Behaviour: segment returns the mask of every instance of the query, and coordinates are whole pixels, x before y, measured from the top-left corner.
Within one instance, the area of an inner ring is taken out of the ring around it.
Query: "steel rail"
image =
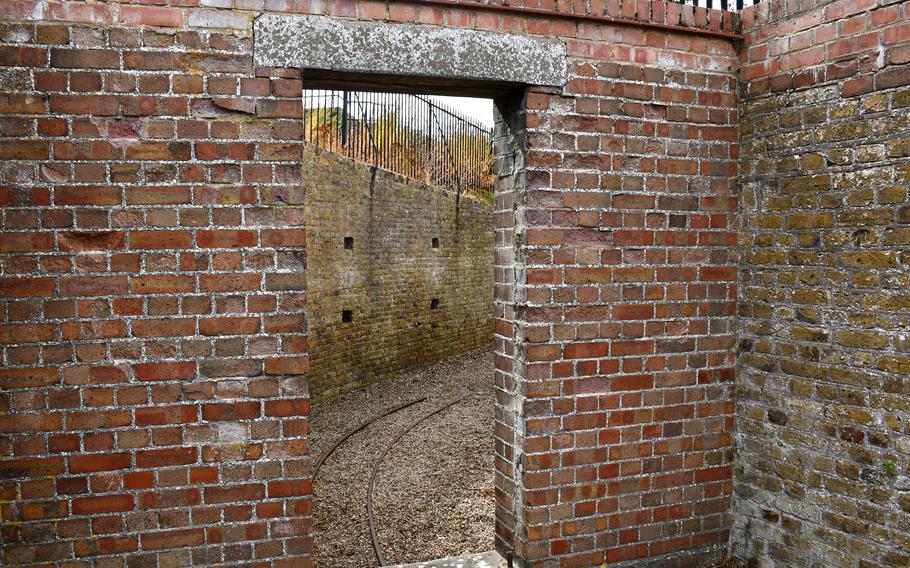
[[[377,420],[414,405],[427,400],[427,396],[422,398],[410,401],[397,406],[381,414],[368,419],[364,421],[341,437],[324,453],[320,457],[314,466],[312,478],[315,480],[317,473],[327,458],[344,442],[355,434],[363,430]]]
[[[472,395],[468,394],[437,409],[421,418],[403,430],[387,445],[376,461],[371,472],[367,492],[366,502],[368,522],[373,546],[380,567],[387,565],[379,542],[374,519],[372,498],[377,472],[383,460],[392,447],[396,445],[403,437],[417,426],[432,417],[457,404]]]

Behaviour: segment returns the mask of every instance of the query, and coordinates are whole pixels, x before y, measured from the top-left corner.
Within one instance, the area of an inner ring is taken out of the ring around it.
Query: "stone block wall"
[[[303,158],[302,186],[306,191],[308,324],[310,360],[309,386],[315,400],[363,386],[403,369],[430,364],[455,354],[493,344],[493,225],[491,204],[463,195],[456,206],[456,194],[380,170],[373,175],[372,167],[308,145]]]
[[[903,2],[853,0],[813,3],[769,2],[743,13],[745,38],[741,74],[742,197],[737,452],[734,552],[753,565],[782,567],[822,565],[844,567],[907,566],[910,561],[910,346],[907,335],[910,318],[910,199],[910,4]]]

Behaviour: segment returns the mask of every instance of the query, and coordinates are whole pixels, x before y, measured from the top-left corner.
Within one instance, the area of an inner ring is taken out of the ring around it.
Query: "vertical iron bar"
[[[399,121],[397,102],[400,96],[396,94],[392,98],[392,103],[390,111],[390,122],[393,122],[390,135],[393,138],[390,149],[394,150],[391,154],[392,163],[389,169],[397,170],[399,166],[399,152],[398,152],[400,140]]]
[[[379,157],[380,155],[377,149],[377,134],[375,126],[375,117],[374,110],[372,106],[372,93],[366,93],[366,106],[368,130],[371,134],[372,142],[371,146],[372,158],[369,163],[378,164]]]
[[[369,116],[367,110],[363,103],[364,93],[359,93],[358,98],[361,102],[361,119],[363,122],[363,128],[362,132],[368,136],[363,136],[363,140],[361,150],[361,159],[368,163],[372,163],[372,162],[367,153],[369,131],[370,133]]]
[[[401,94],[396,95],[394,100],[395,110],[395,126],[394,131],[396,139],[395,166],[396,171],[401,171],[402,165],[401,157],[402,155],[402,141],[405,133],[401,122],[402,116],[400,106],[401,106],[402,98]]]
[[[387,132],[387,128],[382,128],[381,122],[384,118],[382,113],[382,109],[378,104],[378,95],[375,93],[371,93],[372,106],[372,110],[374,114],[374,124],[376,125],[376,129],[381,129],[382,136],[378,139],[377,148],[380,158],[380,167],[384,167],[387,168],[388,160],[388,145],[386,142]]]
[[[460,160],[461,156],[461,121],[457,118],[452,118],[455,138],[454,142],[455,148],[453,152],[455,159],[456,178],[459,178],[461,173],[461,164]]]
[[[341,145],[346,148],[348,136],[347,129],[348,131],[348,98],[349,94],[348,91],[343,91],[342,96],[342,110],[341,133]]]
[[[358,93],[358,99],[360,102],[360,118],[362,122],[361,129],[362,143],[360,153],[360,159],[368,163],[372,163],[372,161],[367,154],[369,132],[370,132],[369,117],[366,106],[364,104],[364,97],[365,93]]]
[[[452,169],[454,169],[455,143],[456,143],[454,134],[453,129],[453,121],[451,116],[447,114],[446,126],[446,130],[449,141],[449,146],[452,159],[450,162]]]
[[[384,147],[385,153],[385,169],[392,169],[393,151],[392,145],[393,143],[391,131],[394,119],[391,110],[380,105],[376,106],[383,114],[383,120],[385,123],[383,129],[385,143]],[[374,96],[378,98],[378,94]]]
[[[408,118],[408,156],[410,156],[411,161],[406,164],[408,170],[408,174],[410,177],[414,177],[414,151],[411,147],[411,143],[414,142],[414,111],[411,104],[412,102],[409,97],[404,97],[404,103],[408,108],[407,114]]]
[[[382,167],[388,168],[388,157],[387,128],[382,128],[383,137],[379,139],[378,146],[378,151],[382,161],[381,160]],[[377,93],[372,93],[371,96],[373,102],[372,107],[374,115],[374,123],[379,127],[381,122],[384,118],[382,114],[382,108],[379,104],[378,95]]]
[[[367,153],[369,130],[368,116],[365,108],[363,104],[363,93],[357,93],[359,103],[361,127],[360,130],[361,136],[360,159],[365,162],[372,163],[372,161],[368,158]]]
[[[458,161],[457,166],[460,171],[459,176],[464,173],[464,122],[459,119],[455,121],[458,125],[459,134],[458,135],[458,148],[457,157]]]
[[[380,167],[387,167],[387,144],[385,143],[386,129],[381,127],[381,122],[383,119],[382,110],[377,104],[377,93],[371,93],[371,110],[373,113],[374,132],[378,130],[381,134],[381,136],[377,138],[377,149],[379,157],[379,163]]]
[[[416,133],[415,126],[417,115],[413,99],[409,98],[409,127],[410,131],[409,150],[409,154],[411,157],[410,170],[412,179],[417,177],[416,167]]]
[[[363,114],[359,102],[357,92],[352,92],[351,98],[354,116],[356,116],[356,138],[354,142],[354,148],[355,148],[351,157],[355,159],[362,159],[363,129]]]

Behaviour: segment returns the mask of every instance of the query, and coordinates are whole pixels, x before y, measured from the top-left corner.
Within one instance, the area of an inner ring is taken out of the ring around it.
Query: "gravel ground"
[[[492,349],[483,349],[449,359],[429,368],[411,371],[389,380],[323,402],[312,408],[312,456],[319,457],[336,439],[365,420],[396,405],[425,396],[428,400],[381,419],[343,444],[327,459],[315,481],[315,560],[320,568],[373,568],[376,564],[367,524],[365,500],[370,471],[382,450],[400,431],[432,411],[467,394],[466,400],[420,424],[397,443],[385,458],[378,473],[374,493],[374,510],[380,541],[389,564],[417,562],[450,556],[492,550],[494,511]]]

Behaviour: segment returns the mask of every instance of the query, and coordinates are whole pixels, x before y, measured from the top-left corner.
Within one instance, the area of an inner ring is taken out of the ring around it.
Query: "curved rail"
[[[364,429],[377,420],[414,405],[427,400],[427,396],[401,404],[381,414],[368,419],[364,421],[341,437],[324,453],[320,457],[317,461],[314,467],[312,477],[315,480],[317,473],[327,458],[344,442],[352,436]]]
[[[470,395],[466,395],[435,410],[416,421],[402,431],[387,445],[374,464],[370,476],[367,492],[366,502],[367,508],[367,515],[372,542],[379,566],[385,566],[387,565],[379,543],[373,515],[372,493],[374,488],[376,475],[383,460],[392,447],[396,444],[409,432],[417,426],[432,417],[457,404],[462,401]]]

